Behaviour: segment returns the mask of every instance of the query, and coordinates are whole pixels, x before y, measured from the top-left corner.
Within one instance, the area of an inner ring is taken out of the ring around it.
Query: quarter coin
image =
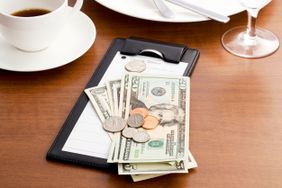
[[[105,120],[103,124],[103,127],[106,131],[111,132],[118,132],[124,129],[126,125],[126,121],[122,118],[117,116],[111,116],[111,117]]]
[[[130,72],[140,72],[138,73],[145,71],[146,69],[146,65],[143,60],[133,60],[129,62],[125,65],[125,69]]]
[[[137,108],[133,109],[130,113],[130,115],[137,114],[141,114],[143,117],[144,119],[148,114],[148,110],[145,108]]]
[[[127,121],[127,123],[130,127],[137,128],[142,126],[144,122],[144,119],[142,115],[140,114],[133,114],[131,115],[130,115]]]
[[[144,143],[150,140],[150,135],[145,131],[138,131],[135,135],[134,133],[133,139],[135,142]]]
[[[122,130],[122,135],[127,138],[133,138],[133,137],[137,132],[138,134],[138,130],[135,128],[127,127]]]
[[[145,129],[153,129],[157,127],[159,123],[159,119],[157,117],[150,115],[148,115],[144,120],[144,124],[141,126]]]

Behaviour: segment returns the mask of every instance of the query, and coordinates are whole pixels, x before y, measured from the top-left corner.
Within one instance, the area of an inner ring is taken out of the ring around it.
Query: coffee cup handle
[[[78,11],[82,8],[83,2],[83,0],[77,0],[73,8],[75,10],[73,11]]]
[[[72,15],[77,12],[79,12],[82,7],[83,3],[83,0],[76,0],[76,2],[74,6],[73,7],[72,12],[71,10],[71,15]]]

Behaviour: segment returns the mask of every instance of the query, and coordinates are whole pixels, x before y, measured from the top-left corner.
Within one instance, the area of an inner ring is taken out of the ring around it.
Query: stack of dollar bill
[[[153,129],[138,128],[138,131],[146,131],[151,138],[145,142],[136,142],[134,139],[123,136],[122,131],[107,131],[112,141],[107,161],[110,163],[118,163],[118,173],[121,175],[131,175],[134,181],[139,181],[167,174],[176,173],[188,173],[188,169],[197,167],[197,164],[189,149],[189,119],[190,87],[190,79],[187,77],[174,77],[149,75],[134,73],[127,73],[119,80],[114,80],[108,81],[105,85],[89,88],[85,90],[103,125],[107,120],[116,121],[111,117],[120,117],[126,122],[130,115],[131,111],[137,108],[146,109],[149,115],[156,117],[158,120],[158,126]],[[117,122],[114,124],[119,127],[123,124],[121,129],[125,129],[129,125]]]

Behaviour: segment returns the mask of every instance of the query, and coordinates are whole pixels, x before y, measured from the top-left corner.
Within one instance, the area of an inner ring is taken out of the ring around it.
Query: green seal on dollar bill
[[[148,146],[152,147],[153,148],[159,148],[163,147],[164,143],[163,140],[151,140],[150,142],[149,140]]]

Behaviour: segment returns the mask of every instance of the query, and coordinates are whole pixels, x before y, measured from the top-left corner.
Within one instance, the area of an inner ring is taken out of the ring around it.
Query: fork
[[[163,0],[153,0],[161,15],[166,18],[173,18],[175,15],[173,11],[165,4]]]

